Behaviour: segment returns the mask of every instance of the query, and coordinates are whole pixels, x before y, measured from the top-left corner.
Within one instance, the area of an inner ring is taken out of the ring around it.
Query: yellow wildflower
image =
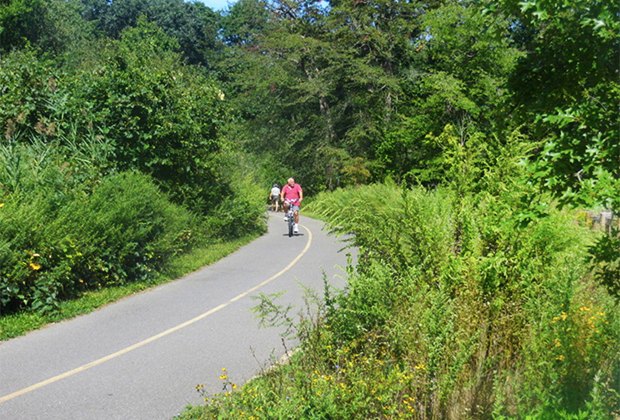
[[[585,306],[581,306],[579,309],[580,311],[585,312],[590,310],[590,308],[584,305]]]
[[[565,321],[566,320],[568,316],[566,313],[567,312],[562,311],[560,315],[553,318],[552,321],[553,323],[557,322],[561,320],[561,321]]]
[[[41,269],[41,265],[35,262],[30,262],[29,265],[32,270],[37,271]]]
[[[564,361],[565,360],[565,356],[561,354],[557,356],[556,359],[556,360],[560,361]]]
[[[5,204],[4,203],[0,203],[0,208],[4,207]]]
[[[414,413],[415,411],[414,405],[415,401],[415,399],[410,396],[407,396],[403,401],[410,413]]]

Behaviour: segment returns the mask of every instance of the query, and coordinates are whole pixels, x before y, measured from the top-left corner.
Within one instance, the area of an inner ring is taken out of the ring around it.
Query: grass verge
[[[186,254],[179,256],[172,261],[159,276],[152,280],[130,283],[125,285],[105,288],[100,290],[86,292],[79,298],[61,303],[58,311],[50,314],[44,314],[33,312],[27,312],[0,317],[0,341],[7,340],[27,333],[52,323],[68,319],[91,312],[105,305],[125,297],[184,276],[204,266],[209,265],[221,259],[257,238],[259,234],[252,234],[233,241],[208,244],[202,247],[197,248]]]

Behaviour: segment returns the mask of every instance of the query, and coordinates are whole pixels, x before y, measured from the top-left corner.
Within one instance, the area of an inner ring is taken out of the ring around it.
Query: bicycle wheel
[[[289,220],[288,225],[288,236],[291,237],[293,236],[294,222],[295,221],[291,222],[291,220]]]

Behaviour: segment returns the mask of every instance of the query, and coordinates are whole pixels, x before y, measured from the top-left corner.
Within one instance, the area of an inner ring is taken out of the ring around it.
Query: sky
[[[233,0],[196,0],[199,2],[203,3],[209,7],[214,10],[223,10],[227,8],[229,3],[232,4],[236,2]]]

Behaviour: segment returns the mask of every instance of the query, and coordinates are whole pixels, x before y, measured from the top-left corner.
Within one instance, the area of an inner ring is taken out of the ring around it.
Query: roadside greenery
[[[3,129],[0,147],[0,315],[30,312],[54,319],[61,310],[61,303],[93,290],[152,280],[173,260],[197,247],[256,234],[264,230],[262,196],[251,177],[238,171],[231,163],[244,152],[232,147],[222,131],[229,118],[224,93],[202,67],[185,64],[178,39],[140,15],[119,30],[115,39],[100,36],[83,16],[80,2],[53,1],[49,4],[33,1],[0,6],[0,33],[10,37],[0,47],[0,120]],[[79,42],[60,42],[63,36],[70,37],[68,27],[84,33]],[[48,41],[52,32],[60,38],[52,48]],[[34,31],[34,20],[41,26]],[[53,32],[63,26],[67,31]]]
[[[262,202],[249,181],[240,183],[206,215],[191,211],[180,204],[173,203],[148,175],[135,171],[113,171],[106,175],[100,170],[111,166],[105,157],[113,148],[100,139],[93,138],[78,145],[60,145],[35,141],[28,144],[8,141],[0,151],[0,179],[6,190],[0,208],[0,307],[3,314],[26,310],[49,314],[58,311],[62,301],[74,298],[87,291],[152,279],[174,259],[194,247],[217,242],[221,238],[233,239],[262,231]],[[231,216],[233,220],[223,218],[223,214]]]
[[[346,292],[327,291],[314,319],[302,315],[302,322],[290,326],[301,341],[301,349],[291,360],[235,391],[208,398],[206,407],[189,410],[179,418],[364,418],[612,418],[620,403],[620,346],[620,320],[618,302],[594,281],[587,250],[599,234],[575,223],[575,213],[549,206],[546,216],[523,223],[528,205],[514,206],[525,191],[512,189],[497,197],[486,194],[460,195],[454,189],[441,187],[433,191],[417,188],[406,190],[392,184],[378,184],[319,195],[311,209],[325,217],[335,232],[352,233],[352,245],[359,247],[359,262],[351,271]],[[280,325],[293,315],[276,310],[264,314]]]
[[[0,5],[0,322],[3,338],[99,304],[157,281],[180,261],[191,261],[197,253],[264,232],[264,200],[269,186],[293,175],[303,186],[312,211],[339,233],[350,233],[361,254],[345,292],[329,291],[319,305],[317,317],[293,324],[303,345],[291,362],[249,383],[242,392],[232,392],[185,413],[185,417],[406,418],[609,418],[620,415],[619,353],[620,231],[617,222],[604,229],[588,230],[587,211],[615,213],[620,209],[620,144],[618,63],[620,18],[612,0],[389,1],[240,0],[220,14],[193,0],[7,0]]]
[[[35,311],[24,311],[10,315],[0,317],[0,341],[16,337],[51,323],[67,319],[93,311],[117,300],[169,281],[177,279],[202,267],[213,263],[231,253],[256,238],[257,234],[252,234],[233,240],[221,240],[207,241],[203,244],[195,247],[189,252],[171,258],[167,264],[163,266],[161,272],[148,279],[135,281],[122,285],[91,290],[81,293],[78,298],[60,302],[56,311],[49,312]]]

